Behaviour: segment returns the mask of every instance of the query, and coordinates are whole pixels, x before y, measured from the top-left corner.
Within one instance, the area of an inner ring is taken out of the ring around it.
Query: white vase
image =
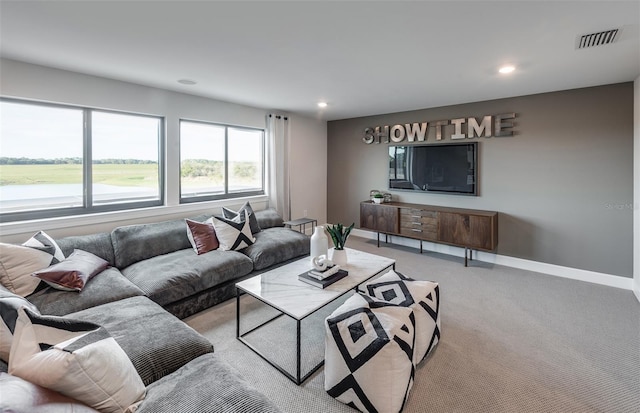
[[[346,250],[335,250],[334,248],[333,253],[331,259],[334,264],[339,266],[341,267],[345,267],[348,263]]]
[[[323,255],[328,258],[328,239],[325,234],[323,226],[316,226],[314,232],[310,238],[310,259],[311,261],[316,257]]]

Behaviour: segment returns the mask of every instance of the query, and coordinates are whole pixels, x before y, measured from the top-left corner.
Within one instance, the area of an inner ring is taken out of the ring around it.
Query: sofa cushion
[[[29,239],[21,245],[41,250],[46,252],[50,254],[53,258],[50,264],[54,264],[64,260],[65,256],[63,252],[59,246],[56,241],[43,231],[39,231]]]
[[[97,411],[71,398],[64,396],[59,393],[31,383],[25,380],[6,373],[0,373],[0,387],[2,390],[2,397],[0,397],[0,412],[60,413],[96,413]]]
[[[255,216],[258,224],[261,229],[265,229],[273,227],[284,227],[284,222],[282,217],[278,213],[275,209],[271,208],[265,210],[255,211]]]
[[[190,242],[195,252],[199,255],[216,249],[219,247],[219,243],[213,224],[213,217],[203,222],[199,222],[186,219],[187,235]]]
[[[229,219],[219,216],[213,216],[213,223],[217,237],[220,243],[219,248],[224,251],[230,250],[234,251],[243,249],[255,242],[255,239],[252,234],[248,217],[248,211],[245,210],[242,217],[237,215],[234,219]]]
[[[89,322],[53,316],[42,316],[22,307],[18,313],[15,335],[9,362],[9,373],[41,386],[51,389],[78,400],[104,413],[112,413],[121,412],[144,398],[146,389],[130,360],[114,339],[103,327]]]
[[[156,223],[134,225],[119,227],[113,230],[111,235],[115,256],[115,265],[121,269],[143,260],[176,251],[192,247],[187,236],[185,221],[181,219]],[[202,222],[211,216],[200,216],[189,219]]]
[[[89,280],[99,273],[105,270],[110,265],[107,261],[95,255],[85,251],[77,249],[67,258],[62,261],[47,268],[33,273],[32,275],[44,281],[53,288],[65,291],[81,291]]]
[[[161,305],[165,305],[193,295],[204,290],[248,274],[254,269],[251,260],[239,252],[214,250],[198,256],[191,247],[181,250],[147,259],[136,263],[122,270],[123,275],[140,288],[151,299]]]
[[[252,387],[238,375],[221,359],[215,354],[208,354],[202,356],[186,365],[174,373],[148,386],[146,399],[138,407],[137,413],[175,412],[188,413],[221,413],[244,412],[276,413],[281,411],[262,394]]]
[[[11,292],[0,285],[0,359],[8,363],[9,356],[18,315],[18,310],[22,307],[26,307],[35,313],[39,314],[38,309],[26,299],[18,295]]]
[[[118,269],[112,267],[106,269],[89,280],[81,292],[74,292],[62,291],[49,287],[37,291],[27,297],[29,301],[36,305],[42,314],[58,315],[62,315],[130,297],[144,295],[141,290],[122,275]]]
[[[222,207],[223,216],[228,219],[233,219],[240,216],[240,219],[244,219],[244,212],[246,209],[248,217],[252,234],[259,233],[261,229],[258,223],[253,210],[249,202],[247,200],[237,212],[225,207]]]
[[[190,327],[166,311],[158,305],[145,297],[134,297],[111,303],[70,314],[65,317],[91,322],[103,326],[122,348],[130,359],[145,385],[152,383],[168,374],[173,372],[192,360],[202,355],[213,351],[213,347],[210,342]]]
[[[300,256],[307,255],[310,253],[310,241],[309,236],[287,228],[276,227],[264,229],[259,233],[255,234],[256,242],[243,250],[241,252],[247,255],[253,262],[254,270],[260,270]]]
[[[20,245],[0,243],[0,284],[12,292],[24,297],[32,293],[38,288],[41,281],[31,276],[33,272],[41,270],[60,261],[50,252],[43,249]]]
[[[69,257],[75,249],[83,250],[91,253],[107,261],[111,266],[115,266],[115,257],[110,233],[102,232],[104,233],[99,233],[87,235],[73,236],[57,239],[56,242],[63,252],[65,257]]]

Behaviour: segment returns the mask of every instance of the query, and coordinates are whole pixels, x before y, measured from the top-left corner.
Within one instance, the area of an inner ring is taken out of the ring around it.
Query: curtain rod
[[[276,115],[275,114],[276,119],[280,119],[283,118],[284,120],[288,120],[288,117],[284,116],[284,117],[280,115]],[[270,117],[275,116],[271,114],[270,114],[268,116]]]

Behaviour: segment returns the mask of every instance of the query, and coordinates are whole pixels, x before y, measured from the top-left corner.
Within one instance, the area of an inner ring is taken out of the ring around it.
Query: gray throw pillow
[[[234,219],[238,217],[242,220],[244,220],[244,210],[248,213],[250,229],[252,234],[255,234],[261,231],[261,229],[258,223],[254,212],[248,200],[237,212],[225,207],[222,207],[223,217],[229,219]]]

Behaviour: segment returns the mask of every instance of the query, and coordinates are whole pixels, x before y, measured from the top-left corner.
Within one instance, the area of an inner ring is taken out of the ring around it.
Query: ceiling
[[[12,59],[263,108],[332,120],[631,81],[640,76],[640,2],[590,1],[549,2],[533,1],[415,1],[411,2],[331,1],[256,1],[10,1],[0,0],[0,56]],[[613,44],[576,50],[577,36],[616,28],[622,29]],[[496,69],[506,63],[516,65],[515,73],[500,76]],[[198,82],[190,86],[177,83],[180,78]],[[316,105],[321,100],[329,103],[323,110]]]

